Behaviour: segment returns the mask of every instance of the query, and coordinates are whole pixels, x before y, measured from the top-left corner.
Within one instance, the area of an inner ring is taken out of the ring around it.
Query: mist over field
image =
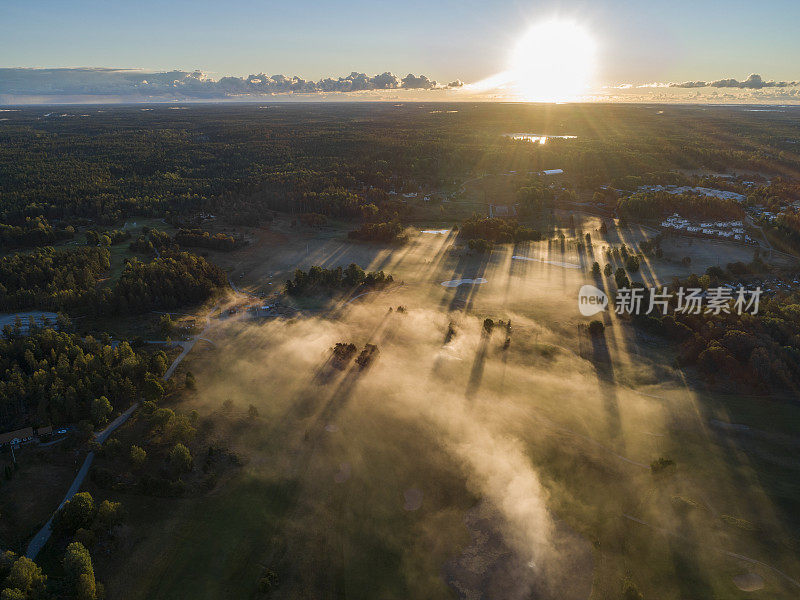
[[[205,391],[201,400],[213,405],[230,398],[238,405],[254,403],[268,420],[290,421],[297,430],[292,448],[286,450],[289,472],[313,468],[321,503],[338,486],[349,486],[349,495],[374,494],[373,488],[387,487],[395,492],[377,512],[402,513],[405,493],[418,493],[422,501],[417,509],[425,521],[450,508],[441,504],[440,494],[456,493],[464,498],[483,499],[492,529],[500,533],[497,551],[511,552],[532,571],[520,580],[497,581],[497,585],[524,587],[547,572],[555,581],[579,549],[559,547],[560,557],[555,549],[554,526],[537,470],[507,420],[538,397],[529,391],[554,382],[519,380],[521,366],[514,357],[519,351],[503,351],[504,333],[486,334],[479,319],[465,318],[457,325],[453,341],[443,344],[449,322],[446,314],[423,309],[387,313],[385,303],[353,306],[338,322],[318,318],[295,323],[275,322],[236,331],[229,342],[217,349],[222,359],[213,372],[200,374]],[[381,352],[378,361],[363,371],[355,363],[343,372],[330,365],[330,349],[336,342],[375,343]],[[447,477],[458,483],[450,490],[438,490],[439,485],[425,476],[432,471],[447,471]],[[380,443],[386,445],[376,457],[368,451]],[[432,445],[436,450],[430,454],[420,449]],[[444,534],[437,544],[450,545]]]
[[[331,575],[348,595],[358,596],[404,589],[410,595],[527,598],[586,598],[595,581],[593,548],[629,554],[636,544],[658,572],[671,573],[689,559],[693,582],[714,581],[734,565],[721,566],[737,543],[713,521],[732,511],[729,495],[753,474],[728,472],[715,457],[696,473],[661,482],[649,470],[652,461],[708,442],[709,420],[700,414],[696,396],[659,357],[630,353],[635,341],[611,319],[601,341],[583,340],[574,292],[585,279],[581,272],[540,262],[581,261],[574,249],[536,244],[499,253],[489,261],[462,260],[446,237],[417,235],[405,250],[377,254],[371,262],[398,274],[398,283],[389,289],[323,309],[320,314],[255,323],[237,318],[222,322],[213,334],[214,343],[192,367],[201,390],[180,408],[222,415],[215,431],[246,457],[249,476],[264,485],[291,482],[291,508],[279,527],[279,540],[258,550],[279,564],[289,594],[320,593]],[[377,358],[363,369],[353,361],[337,368],[331,350],[338,342],[378,346]],[[251,404],[258,408],[259,423],[227,422],[219,407],[230,399],[238,414]],[[757,484],[750,484],[749,501],[767,525],[769,508]],[[671,546],[683,538],[708,549],[690,558]],[[441,286],[456,275],[486,278],[486,285]],[[346,265],[354,249],[318,247]],[[681,509],[681,502],[696,504],[711,520]],[[541,258],[535,261],[510,260],[517,252]],[[313,576],[307,571],[313,563],[329,565]],[[370,565],[389,578],[376,577]],[[494,319],[490,332],[483,319]]]
[[[7,201],[0,216],[0,318],[0,445],[0,590],[21,593],[133,599],[265,598],[596,600],[794,598],[800,589],[797,397],[800,381],[798,128],[791,108],[398,102],[375,105],[194,105],[1,109],[0,192]],[[650,296],[694,289],[707,310],[716,294],[730,293],[719,311],[681,312],[677,293],[661,310],[625,311],[625,292]],[[735,294],[761,292],[758,312],[736,311]],[[580,301],[586,290],[606,301],[591,315]],[[31,572],[29,585],[13,574]]]

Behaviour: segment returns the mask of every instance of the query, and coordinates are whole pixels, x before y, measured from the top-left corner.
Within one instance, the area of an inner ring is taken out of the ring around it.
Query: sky
[[[597,46],[593,86],[744,78],[753,72],[773,80],[800,80],[800,38],[800,2],[796,0],[766,0],[756,3],[739,0],[673,0],[666,2],[643,0],[481,1],[359,0],[348,2],[311,1],[199,0],[117,2],[92,0],[33,0],[4,3],[0,25],[0,67],[107,67],[155,71],[200,71],[215,79],[261,73],[298,76],[308,80],[345,76],[355,71],[373,75],[386,72],[424,74],[432,80],[477,82],[504,70],[516,41],[534,24],[556,17],[576,22],[591,34]]]

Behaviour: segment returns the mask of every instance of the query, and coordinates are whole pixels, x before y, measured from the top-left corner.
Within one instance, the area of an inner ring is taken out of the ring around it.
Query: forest
[[[126,341],[112,346],[109,340],[99,340],[49,328],[35,328],[24,336],[17,328],[9,327],[0,340],[0,429],[5,431],[24,426],[34,426],[70,424],[86,421],[96,427],[105,424],[113,413],[122,411],[142,396],[154,400],[159,399],[164,392],[159,380],[168,367],[166,355],[162,351],[148,352],[134,350]]]
[[[343,218],[388,221],[407,215],[410,209],[393,193],[455,189],[457,182],[482,173],[500,173],[512,169],[522,173],[557,167],[573,173],[581,189],[592,190],[612,182],[616,188],[632,189],[633,178],[674,169],[751,170],[785,176],[800,171],[800,156],[794,146],[775,140],[790,139],[793,131],[791,115],[773,114],[769,121],[731,106],[710,112],[694,107],[673,107],[659,114],[645,106],[588,105],[538,107],[534,105],[469,105],[444,116],[433,103],[423,111],[416,105],[276,105],[267,110],[244,104],[227,106],[225,110],[200,105],[176,112],[159,106],[145,112],[134,106],[108,110],[86,109],[90,117],[43,118],[44,108],[25,108],[10,114],[0,130],[0,223],[26,228],[26,218],[44,217],[51,226],[62,231],[82,219],[110,225],[132,216],[182,216],[199,211],[223,215],[232,224],[254,224],[266,220],[271,209],[295,214],[314,213]],[[546,131],[555,129],[578,137],[542,145],[510,140],[504,133],[521,130]],[[548,192],[534,185],[522,195],[523,204],[549,203]],[[773,155],[762,151],[767,145],[777,148]],[[723,138],[716,133],[723,128],[732,134]]]
[[[658,218],[676,213],[687,219],[705,219],[738,220],[745,216],[745,212],[741,205],[734,200],[717,198],[712,196],[697,196],[685,194],[674,194],[661,191],[656,192],[641,192],[633,194],[619,201],[618,210],[623,215],[639,218]]]
[[[634,317],[634,324],[676,343],[678,365],[696,367],[703,376],[704,384],[712,388],[747,387],[761,394],[778,393],[795,393],[800,387],[800,309],[800,293],[796,292],[761,297],[756,315],[745,311],[740,315],[733,310],[723,311],[718,315],[710,313],[693,314],[675,311],[665,315],[656,314]],[[766,265],[757,261],[751,264],[731,263],[725,268],[711,267],[704,276],[692,275],[684,281],[675,281],[672,289],[708,289],[739,278],[748,273],[765,271]]]
[[[105,248],[85,247],[64,250],[47,247],[28,254],[15,254],[0,258],[0,310],[15,311],[35,308],[45,310],[95,315],[119,314],[123,315],[143,313],[154,308],[170,308],[203,302],[219,289],[227,286],[227,279],[221,269],[201,257],[184,252],[177,252],[145,262],[134,259],[127,261],[120,277],[111,287],[99,286],[100,278],[110,267],[109,249]]]
[[[485,240],[498,243],[507,243],[519,241],[537,241],[541,239],[541,233],[528,227],[521,225],[515,220],[498,218],[485,217],[475,215],[463,222],[460,228],[460,236],[467,240]]]
[[[94,298],[103,293],[98,287],[99,277],[110,268],[110,256],[107,248],[86,247],[67,250],[46,247],[27,254],[14,254],[0,258],[0,310],[13,311],[34,308],[62,311],[74,311],[89,303],[95,302]]]
[[[393,277],[381,271],[373,272],[367,272],[353,262],[347,268],[337,267],[329,270],[319,266],[312,266],[308,271],[296,270],[293,279],[287,281],[285,286],[287,294],[294,296],[317,294],[329,294],[335,292],[354,291],[360,288],[367,289],[379,289],[393,282]]]
[[[0,223],[0,247],[9,249],[50,245],[74,237],[74,229],[71,225],[63,229],[54,228],[42,215],[35,217],[26,217],[22,223],[15,225]]]

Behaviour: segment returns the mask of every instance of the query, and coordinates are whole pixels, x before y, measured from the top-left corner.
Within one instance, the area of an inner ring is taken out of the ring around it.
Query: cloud
[[[671,83],[669,87],[686,88],[701,88],[706,87],[710,84],[704,81],[687,81],[689,82],[677,83]]]
[[[415,76],[413,74],[409,74],[404,78],[402,80],[402,84],[404,88],[411,89],[431,89],[437,86],[436,81],[431,81],[425,75]]]
[[[62,68],[56,69],[4,68],[0,71],[0,95],[17,96],[105,96],[140,99],[174,98],[183,99],[204,99],[269,96],[270,95],[340,93],[403,89],[425,90],[456,88],[464,84],[459,80],[443,87],[426,76],[409,74],[402,79],[389,72],[371,76],[364,73],[353,72],[346,77],[306,80],[296,76],[255,74],[244,77],[225,76],[216,80],[199,71],[179,71],[153,72],[140,70],[100,68]]]
[[[679,83],[671,83],[669,87],[688,88],[700,88],[704,87],[723,88],[753,89],[772,88],[780,88],[795,87],[800,85],[798,81],[764,81],[762,77],[758,74],[751,74],[746,80],[742,81],[732,78],[716,80],[711,82],[699,81],[694,81]]]

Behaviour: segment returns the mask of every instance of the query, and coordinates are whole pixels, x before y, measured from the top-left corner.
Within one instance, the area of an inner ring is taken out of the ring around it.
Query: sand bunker
[[[478,284],[483,284],[489,281],[483,278],[470,279],[466,279],[456,279],[442,282],[441,285],[447,287],[457,287],[461,285]]]
[[[410,488],[404,492],[404,503],[403,508],[407,511],[416,511],[421,507],[423,499],[423,493],[421,490],[414,488]]]
[[[756,573],[752,572],[747,572],[733,577],[734,584],[742,591],[749,592],[758,591],[764,587],[764,581],[762,577]]]
[[[565,268],[575,269],[579,269],[582,267],[577,264],[558,261],[554,261],[530,257],[526,257],[515,255],[511,259],[530,261],[533,262],[539,262]]]
[[[422,230],[422,233],[431,234],[441,235],[448,234],[450,230],[448,229],[441,229],[437,230]]]

